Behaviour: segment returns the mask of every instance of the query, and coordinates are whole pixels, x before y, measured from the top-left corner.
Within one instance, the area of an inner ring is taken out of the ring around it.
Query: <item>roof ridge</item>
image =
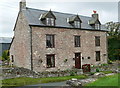
[[[93,17],[87,16],[76,14],[66,13],[62,12],[52,11],[53,12],[63,14],[70,15],[74,15],[72,16],[76,15],[84,17],[92,18]],[[31,9],[41,11],[46,11],[47,12],[49,10],[43,10],[34,8],[26,7],[26,9]]]

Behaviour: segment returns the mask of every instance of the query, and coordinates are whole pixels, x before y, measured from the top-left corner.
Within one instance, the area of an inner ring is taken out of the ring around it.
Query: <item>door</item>
[[[75,68],[76,68],[80,69],[81,67],[81,53],[75,53]]]

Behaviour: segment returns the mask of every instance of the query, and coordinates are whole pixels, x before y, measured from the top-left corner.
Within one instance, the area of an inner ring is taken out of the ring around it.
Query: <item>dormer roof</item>
[[[93,19],[89,20],[89,24],[92,25],[97,24],[101,24],[99,20],[100,19],[91,18]]]
[[[47,12],[46,12],[42,14],[41,13],[41,18],[39,19],[44,20],[46,18],[52,18],[56,19],[56,18],[52,11],[51,10]]]
[[[78,21],[82,23],[82,22],[79,16],[77,15],[75,15],[69,18],[69,23],[71,23],[75,21]]]

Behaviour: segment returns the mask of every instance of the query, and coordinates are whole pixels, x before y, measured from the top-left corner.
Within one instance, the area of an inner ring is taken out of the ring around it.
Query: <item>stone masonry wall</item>
[[[75,65],[75,60],[72,59],[76,56],[74,54],[78,52],[81,52],[82,57],[84,57],[84,59],[81,58],[81,65],[86,64],[91,64],[95,65],[105,63],[107,63],[107,57],[106,36],[106,32],[98,31],[92,31],[82,30],[72,29],[58,28],[40,27],[32,27],[32,41],[33,63],[33,67],[34,71],[54,71],[59,69],[62,70],[73,68]],[[54,34],[55,36],[55,48],[46,48],[46,34]],[[46,68],[46,54],[55,54],[55,67],[53,68]],[[81,47],[74,47],[74,36],[76,35],[80,35],[81,37]],[[95,51],[100,51],[101,53],[101,61],[97,61],[96,63]],[[95,47],[95,36],[100,36],[100,47]],[[67,59],[69,60],[65,63],[64,60]],[[42,63],[39,61],[42,60]],[[104,55],[105,53],[106,55],[106,56]],[[87,58],[90,57],[90,59]]]
[[[30,41],[30,28],[27,22],[23,13],[21,11],[20,14],[19,14],[15,29],[14,34],[14,39],[11,46],[10,51],[10,59],[12,58],[11,55],[13,55],[14,63],[13,63],[15,66],[29,68],[27,69],[31,69],[31,58],[30,60],[31,53],[30,44],[31,46]]]
[[[82,70],[80,69],[73,69],[69,70],[71,69],[67,70],[69,69],[62,71],[52,71],[48,72],[50,71],[39,72],[35,72],[31,70],[21,67],[13,67],[9,68],[3,68],[2,71],[2,79],[16,78],[19,77],[27,77],[38,78],[49,77],[53,77],[68,76],[79,75],[83,74]]]

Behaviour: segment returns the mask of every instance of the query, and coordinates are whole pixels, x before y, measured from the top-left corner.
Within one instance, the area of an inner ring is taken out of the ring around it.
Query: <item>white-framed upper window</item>
[[[54,18],[46,18],[46,25],[50,26],[54,26],[55,25],[55,21]]]
[[[100,29],[100,24],[95,24],[95,29]]]
[[[81,27],[81,23],[78,21],[74,21],[74,27],[76,28],[80,28]]]

